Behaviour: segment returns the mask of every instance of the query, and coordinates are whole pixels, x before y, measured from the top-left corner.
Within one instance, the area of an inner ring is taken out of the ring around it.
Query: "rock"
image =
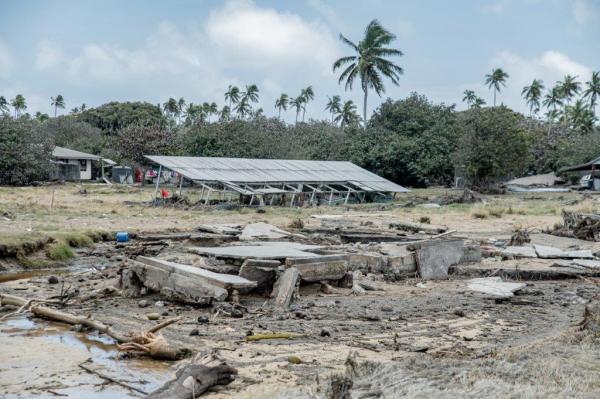
[[[454,308],[453,314],[460,317],[465,317],[465,312],[461,309],[460,308],[456,308],[455,310]]]
[[[393,307],[390,305],[385,305],[381,306],[381,311],[386,312],[391,312],[393,311]]]
[[[365,319],[369,321],[381,321],[382,319],[380,315],[378,314],[367,311],[364,316]]]
[[[322,329],[320,333],[320,336],[323,337],[331,337],[331,334],[329,330],[327,329]]]
[[[514,296],[514,292],[515,292],[527,286],[523,283],[515,283],[503,282],[500,277],[490,277],[486,278],[477,278],[468,281],[468,288],[474,291],[481,292],[485,294],[491,295],[500,299],[505,299]]]
[[[165,312],[164,310],[161,314],[161,316],[169,316],[169,312],[165,310]]]
[[[148,307],[150,304],[148,300],[143,299],[139,301],[138,304],[139,307],[142,308]]]
[[[199,336],[200,332],[199,329],[192,329],[190,333],[188,334],[191,336]]]
[[[51,284],[58,284],[59,282],[59,281],[58,277],[52,275],[48,277],[48,283]]]
[[[151,313],[146,314],[146,317],[150,320],[158,320],[160,318],[160,314],[155,312]]]
[[[197,322],[201,324],[208,324],[209,322],[209,318],[205,316],[200,316],[197,318]]]
[[[294,356],[288,356],[288,362],[294,364],[300,364],[302,363],[301,359],[297,356],[292,355]]]

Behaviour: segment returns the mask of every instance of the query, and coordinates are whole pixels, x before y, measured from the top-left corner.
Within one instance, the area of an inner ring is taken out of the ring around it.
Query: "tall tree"
[[[562,81],[558,81],[557,84],[560,89],[562,96],[566,101],[566,105],[570,105],[571,99],[578,94],[581,90],[581,83],[577,81],[577,77],[567,74]]]
[[[295,98],[290,98],[289,101],[290,108],[295,108],[296,112],[296,116],[295,123],[297,124],[298,122],[299,114],[302,109],[303,99],[301,96],[299,96]]]
[[[303,110],[302,118],[303,123],[305,119],[306,106],[310,101],[314,99],[314,92],[312,86],[308,86],[307,88],[301,90],[301,96],[303,100],[302,105],[302,112]]]
[[[37,111],[35,115],[35,119],[40,122],[43,122],[49,119],[49,118],[48,114],[44,113],[42,113],[39,111]]]
[[[87,109],[87,106],[84,102],[80,107],[80,111],[83,112]]]
[[[185,110],[186,102],[184,98],[180,98],[177,103],[177,114],[179,121],[183,115]]]
[[[347,100],[343,105],[338,113],[334,119],[334,122],[339,122],[341,127],[349,126],[358,124],[360,118],[357,113],[357,108],[353,101]]]
[[[251,105],[248,102],[248,100],[244,95],[236,105],[235,107],[235,111],[241,119],[243,119],[248,115],[249,115],[252,109]]]
[[[213,115],[218,115],[219,111],[218,108],[218,104],[217,106],[216,102],[213,102],[209,104],[208,111],[207,116],[208,114],[209,121],[210,123],[210,117]]]
[[[5,114],[9,112],[8,102],[4,96],[0,96],[0,112],[1,114]]]
[[[586,82],[586,88],[583,93],[583,97],[589,101],[589,105],[591,110],[595,113],[595,109],[597,102],[598,97],[600,97],[600,71],[593,71],[592,75],[590,80]],[[1,104],[0,107],[1,110]]]
[[[252,84],[246,86],[246,90],[242,93],[242,99],[247,99],[245,100],[249,103],[257,103],[259,99],[259,90],[257,86],[258,85]]]
[[[469,109],[470,108],[471,108],[477,96],[473,90],[468,90],[468,89],[463,92],[464,96],[462,100],[464,103],[465,101]]]
[[[335,95],[331,97],[328,97],[328,101],[324,109],[330,112],[332,118],[332,122],[334,122],[335,115],[341,111],[341,99],[339,95]]]
[[[14,99],[11,100],[11,106],[13,107],[15,114],[15,120],[21,113],[21,112],[27,109],[26,101],[24,96],[20,94],[17,94]]]
[[[583,100],[579,99],[571,106],[566,106],[562,117],[565,124],[574,130],[582,132],[589,132],[593,130],[595,119],[595,115],[584,102]]]
[[[283,93],[275,101],[275,108],[278,109],[278,118],[281,119],[281,112],[282,110],[287,111],[288,103],[289,99],[287,94]]]
[[[65,107],[65,102],[64,97],[60,94],[59,94],[55,97],[51,97],[51,104],[54,108],[54,117],[58,116],[57,115],[57,109],[59,108],[64,109]]]
[[[561,86],[555,86],[549,90],[549,91],[545,96],[543,101],[543,105],[549,110],[556,111],[559,106],[563,105],[562,99]]]
[[[534,79],[530,85],[523,87],[521,94],[529,107],[530,112],[530,116],[534,113],[538,112],[540,108],[540,102],[542,97],[542,93],[544,89],[543,81],[536,79]]]
[[[177,101],[173,98],[169,98],[163,105],[163,109],[165,113],[169,116],[173,118],[177,116],[180,111],[179,110],[179,106]]]
[[[478,96],[476,96],[473,101],[472,108],[477,109],[479,109],[483,107],[486,103],[484,99]]]
[[[496,105],[496,94],[501,92],[501,86],[506,87],[506,80],[509,76],[505,71],[500,68],[496,68],[489,74],[485,74],[485,83],[489,89],[493,89],[494,96],[493,100],[494,108]]]
[[[219,115],[220,122],[221,121],[225,121],[229,120],[231,113],[231,108],[228,106],[226,105],[221,108]]]
[[[393,56],[400,56],[404,53],[399,50],[387,47],[397,37],[382,26],[377,20],[373,20],[366,27],[363,39],[356,44],[340,34],[340,40],[352,48],[356,54],[339,58],[333,65],[333,72],[344,65],[349,64],[341,74],[338,80],[339,85],[345,79],[345,90],[351,89],[355,78],[359,77],[364,95],[363,106],[363,119],[366,124],[367,118],[367,101],[369,89],[374,89],[379,96],[386,91],[382,80],[383,76],[389,78],[395,85],[399,85],[399,79],[404,69],[385,58]]]
[[[233,85],[229,85],[227,90],[224,95],[225,99],[225,100],[229,102],[229,108],[231,111],[232,105],[233,104],[237,104],[240,98],[240,91],[238,87]]]

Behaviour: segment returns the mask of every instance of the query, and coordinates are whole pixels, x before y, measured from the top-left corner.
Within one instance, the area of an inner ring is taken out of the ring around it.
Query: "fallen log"
[[[122,334],[116,331],[112,327],[93,319],[91,315],[83,316],[79,316],[41,305],[34,305],[35,302],[24,298],[7,294],[0,294],[0,305],[5,306],[15,306],[27,309],[36,316],[73,325],[81,325],[100,332],[109,336],[117,341],[119,350],[124,350],[131,351],[135,354],[143,353],[143,354],[154,358],[172,360],[182,359],[192,353],[186,348],[180,348],[171,346],[164,337],[155,333],[161,329],[180,320],[180,317],[167,320],[148,329],[143,332]]]
[[[211,354],[199,359],[195,359],[189,364],[182,367],[177,370],[174,378],[168,381],[162,386],[148,395],[146,399],[191,399],[200,396],[213,386],[218,385],[226,385],[233,381],[238,371],[234,368],[229,366],[221,359],[214,354]]]

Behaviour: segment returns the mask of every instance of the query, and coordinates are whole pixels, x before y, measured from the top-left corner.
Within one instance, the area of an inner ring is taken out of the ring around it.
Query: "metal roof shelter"
[[[56,146],[53,151],[52,155],[56,158],[65,159],[83,159],[98,160],[103,159],[99,156],[82,152],[62,147]]]
[[[273,197],[292,194],[291,202],[292,206],[296,196],[310,194],[311,203],[327,195],[331,204],[335,195],[345,194],[345,203],[352,194],[361,201],[366,200],[366,195],[385,195],[408,192],[409,190],[347,161],[323,161],[233,158],[203,157],[185,157],[149,155],[145,157],[164,168],[174,171],[186,178],[193,181],[209,191],[232,192],[252,197],[250,203],[257,195],[261,201],[270,195],[273,202]]]
[[[592,170],[600,170],[600,157],[595,159],[594,159],[586,163],[573,166],[560,169],[559,172],[585,171]]]

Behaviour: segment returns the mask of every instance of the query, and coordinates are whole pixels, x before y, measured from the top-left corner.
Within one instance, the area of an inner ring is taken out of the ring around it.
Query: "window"
[[[87,171],[87,160],[79,160],[80,167],[80,171]]]

